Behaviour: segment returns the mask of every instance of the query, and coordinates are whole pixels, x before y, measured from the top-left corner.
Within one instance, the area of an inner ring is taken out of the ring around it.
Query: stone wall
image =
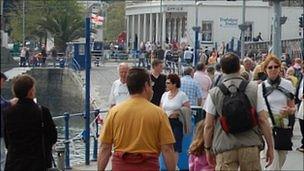
[[[67,69],[51,68],[36,68],[26,73],[30,75],[36,79],[36,90],[37,100],[39,104],[46,106],[49,108],[53,116],[61,115],[65,112],[76,113],[84,111],[83,104],[84,104],[82,82],[74,71]],[[0,93],[7,99],[12,97],[11,89],[12,81],[6,82],[4,90]]]
[[[9,50],[7,48],[1,47],[1,72],[4,72],[14,67],[18,66],[18,62],[14,61],[14,60],[10,55]]]

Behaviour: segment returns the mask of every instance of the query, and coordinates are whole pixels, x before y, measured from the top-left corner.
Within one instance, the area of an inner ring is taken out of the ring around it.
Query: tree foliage
[[[104,28],[105,34],[105,39],[109,41],[115,41],[120,33],[125,30],[125,2],[123,1],[118,1],[111,3],[108,9],[107,8],[107,12],[105,24],[105,30]]]
[[[66,47],[66,42],[72,41],[84,35],[84,7],[75,0],[26,0],[25,11],[25,30],[26,40],[34,40],[42,42],[41,41],[46,39],[48,33],[54,37],[54,42],[56,47],[60,51],[64,51]],[[9,24],[10,36],[13,40],[18,41],[22,41],[22,21],[23,17],[22,12],[23,1],[13,1],[12,6],[8,13],[9,21],[8,19]]]

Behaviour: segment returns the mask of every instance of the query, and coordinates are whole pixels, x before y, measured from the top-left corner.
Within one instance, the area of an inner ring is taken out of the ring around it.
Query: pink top
[[[212,166],[209,166],[209,165],[207,161],[205,153],[204,152],[201,156],[197,156],[190,154],[189,159],[189,170],[192,171],[213,171],[216,169]]]
[[[199,84],[203,93],[203,98],[202,96],[203,101],[203,105],[204,104],[206,97],[207,99],[208,92],[211,87],[212,83],[212,81],[206,72],[201,71],[197,71],[194,73],[194,77],[193,77]]]

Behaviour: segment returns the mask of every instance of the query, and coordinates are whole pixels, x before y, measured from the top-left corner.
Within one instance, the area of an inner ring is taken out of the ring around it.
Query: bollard
[[[65,169],[71,169],[70,164],[70,158],[69,143],[70,143],[69,140],[69,124],[70,114],[66,112],[64,113],[65,129],[65,142],[64,140],[65,148]]]
[[[93,154],[92,161],[97,161],[97,156],[98,142],[97,137],[98,139],[98,121],[99,120],[95,119],[96,130],[96,136],[95,134],[96,138],[94,139],[93,150]],[[95,109],[94,116],[95,114],[95,118],[99,115],[100,112],[98,108],[96,111]]]
[[[58,146],[60,147],[56,147],[55,150],[57,154],[57,168],[62,171],[65,170],[64,160],[66,159],[64,158],[65,152],[65,147],[63,146]]]

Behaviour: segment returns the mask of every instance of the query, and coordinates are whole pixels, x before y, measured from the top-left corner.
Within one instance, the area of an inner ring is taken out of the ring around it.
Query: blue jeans
[[[1,156],[0,155],[1,162],[0,171],[3,171],[5,166],[6,152],[5,146],[4,139],[2,136],[0,139],[1,152],[0,150]]]

